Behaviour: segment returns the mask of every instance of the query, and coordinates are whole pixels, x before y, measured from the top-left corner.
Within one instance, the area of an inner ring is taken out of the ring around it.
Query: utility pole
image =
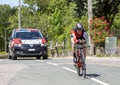
[[[90,31],[91,27],[90,24],[90,20],[92,20],[92,0],[88,0],[88,31],[89,29],[88,35],[89,39],[88,37],[89,41],[90,49],[90,55],[92,55],[93,51],[93,46],[90,36]]]
[[[5,52],[7,52],[7,43],[6,38],[7,38],[6,27],[5,29],[5,36],[4,40],[5,44]]]
[[[19,0],[18,11],[18,27],[20,30],[21,26],[21,0]]]

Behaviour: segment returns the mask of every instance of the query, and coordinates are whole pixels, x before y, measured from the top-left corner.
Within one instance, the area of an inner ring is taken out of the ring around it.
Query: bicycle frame
[[[81,63],[80,59],[81,55],[80,57],[81,49],[79,49],[78,48],[76,57],[77,59],[77,66],[80,67],[81,67]]]
[[[85,79],[86,77],[86,67],[84,67],[85,65],[84,59],[83,52],[82,52],[84,47],[81,45],[77,45],[76,50],[75,54],[76,53],[77,64],[76,62],[77,72],[80,77],[80,68],[82,70],[82,74],[84,77]],[[85,69],[84,70],[84,68],[85,68]]]

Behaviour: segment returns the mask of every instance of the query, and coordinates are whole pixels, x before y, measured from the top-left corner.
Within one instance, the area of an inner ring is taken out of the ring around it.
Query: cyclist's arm
[[[89,41],[88,37],[88,33],[86,32],[85,31],[84,35],[83,35],[86,41],[86,44],[90,43],[87,41]]]
[[[71,42],[74,43],[78,43],[79,41],[76,36],[74,31],[72,31],[70,37],[71,35]]]

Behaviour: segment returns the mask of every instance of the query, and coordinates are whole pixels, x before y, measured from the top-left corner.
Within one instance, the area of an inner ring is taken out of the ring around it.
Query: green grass
[[[7,53],[5,51],[1,51],[3,52],[0,52],[0,58],[3,58],[1,59],[6,58],[7,58]]]
[[[104,57],[104,54],[96,54],[96,57]]]
[[[103,57],[114,57],[119,58],[120,56],[120,55],[116,54],[111,55],[113,54],[106,54],[108,55],[102,54],[96,54],[96,57],[102,58]]]
[[[0,53],[1,54],[8,54],[4,51],[3,51],[1,52]]]

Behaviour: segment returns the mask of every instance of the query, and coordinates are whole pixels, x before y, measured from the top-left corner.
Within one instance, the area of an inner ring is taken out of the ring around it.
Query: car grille
[[[36,48],[42,46],[39,44],[23,44],[22,47],[35,47]]]
[[[30,51],[32,52],[27,51],[23,51],[23,53],[28,54],[39,54],[41,52],[37,51]]]

